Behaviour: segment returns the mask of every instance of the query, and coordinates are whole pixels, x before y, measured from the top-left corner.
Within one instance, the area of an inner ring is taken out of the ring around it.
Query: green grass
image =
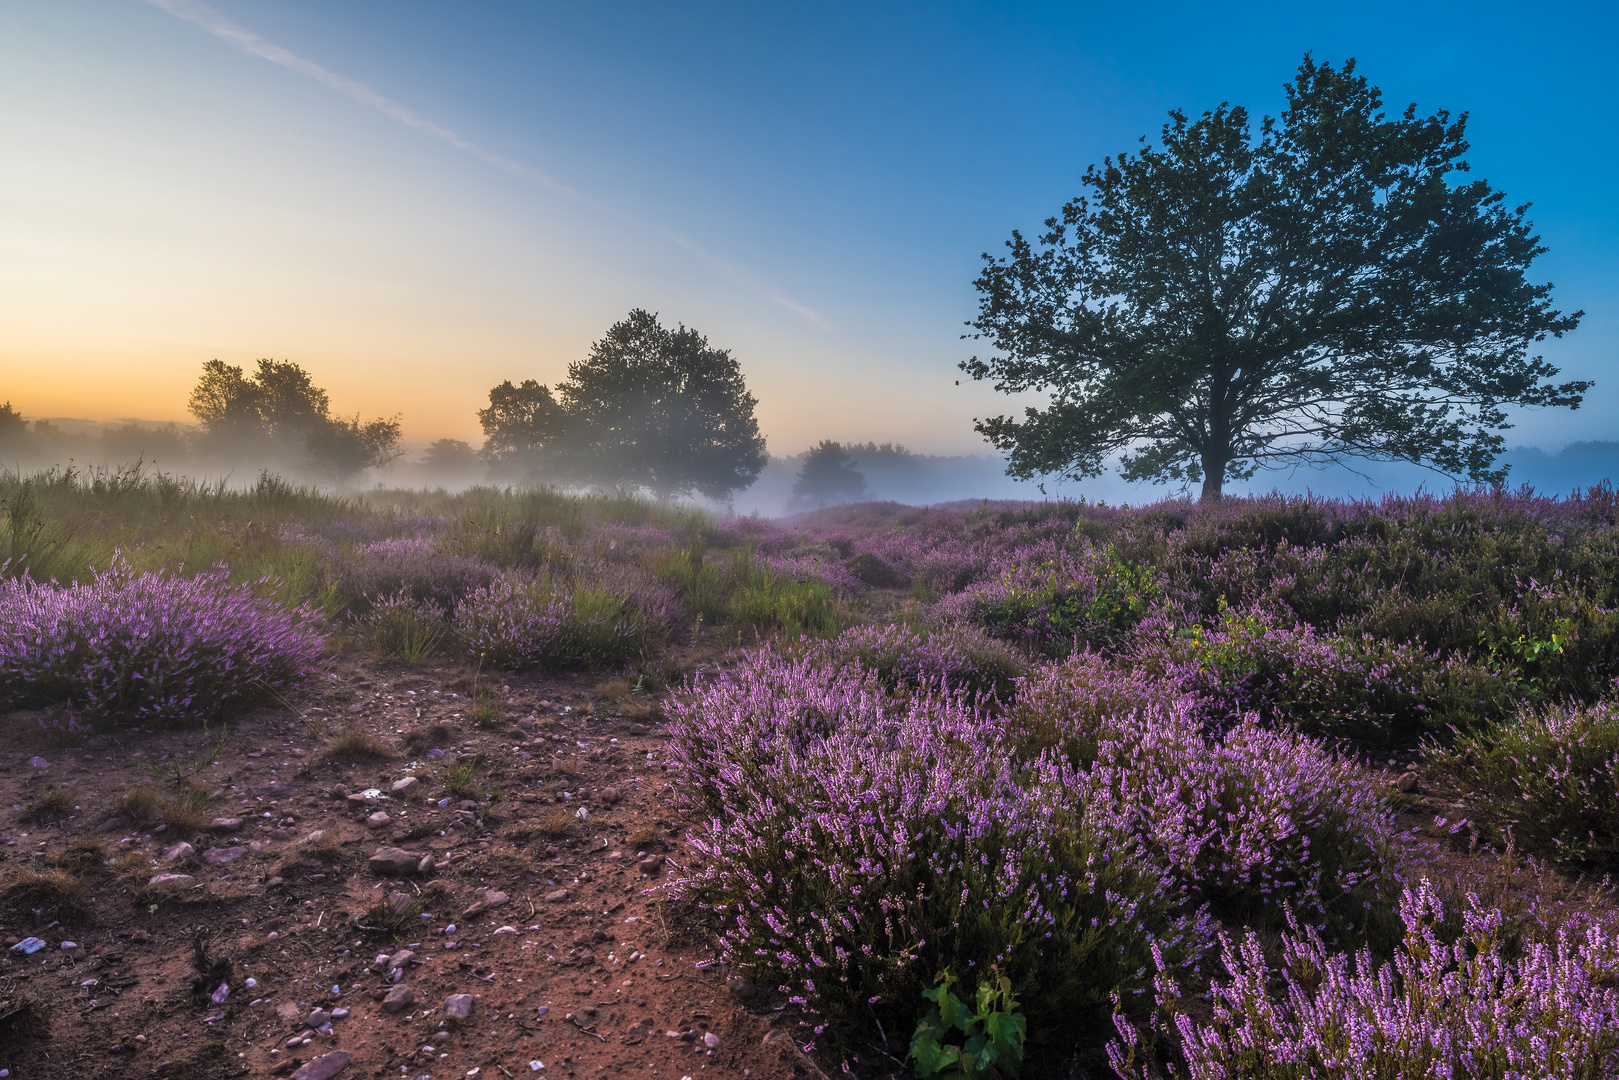
[[[831,586],[819,580],[802,581],[776,572],[752,560],[750,550],[744,549],[733,556],[732,582],[725,611],[731,621],[764,632],[778,631],[789,637],[799,636],[828,637],[836,635],[848,625],[849,618]]]

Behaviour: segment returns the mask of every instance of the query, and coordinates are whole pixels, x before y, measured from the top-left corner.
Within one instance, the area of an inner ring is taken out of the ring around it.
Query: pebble
[[[391,821],[391,817],[385,812],[379,811],[369,815],[366,822],[368,828],[376,829],[385,828]]]
[[[49,763],[44,757],[36,756],[30,759],[28,763],[34,768],[39,769],[49,769]]]
[[[570,897],[570,891],[564,888],[553,891],[545,894],[544,900],[549,903],[559,903],[565,901]]]
[[[641,873],[655,878],[661,874],[664,866],[664,859],[658,855],[642,859],[637,865]]]
[[[167,849],[164,853],[164,860],[173,861],[190,857],[196,852],[191,844],[182,841]]]
[[[318,1029],[331,1022],[332,1016],[330,1012],[324,1009],[317,1008],[311,1011],[305,1022],[308,1027],[314,1029]]]
[[[220,817],[212,820],[209,827],[213,831],[233,831],[240,828],[242,823],[242,819],[238,817]]]
[[[1402,793],[1415,793],[1420,788],[1416,772],[1406,772],[1394,781],[1395,788]]]
[[[182,874],[160,874],[151,878],[147,888],[179,891],[190,888],[195,882],[194,876]]]
[[[420,780],[414,776],[408,776],[394,782],[391,786],[391,791],[396,794],[408,794],[417,788],[420,784]]]
[[[402,985],[396,985],[389,989],[383,1001],[383,1008],[391,1014],[396,1014],[413,1005],[415,1000],[413,992],[409,986]]]
[[[442,1010],[444,1016],[449,1020],[462,1021],[468,1019],[473,1005],[472,995],[463,993],[448,996],[443,1003]]]
[[[232,862],[246,854],[249,849],[245,847],[222,847],[209,849],[203,853],[203,860],[211,865],[222,865]]]
[[[721,1042],[720,1036],[713,1032],[708,1032],[703,1035],[702,1040],[705,1046],[710,1049],[717,1049]]]

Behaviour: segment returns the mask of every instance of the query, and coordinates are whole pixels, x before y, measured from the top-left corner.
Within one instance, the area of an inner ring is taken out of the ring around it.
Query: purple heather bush
[[[338,556],[333,576],[340,591],[363,611],[378,599],[404,594],[414,600],[450,612],[475,590],[488,587],[501,575],[499,568],[475,558],[443,551],[435,539],[425,536],[388,539],[369,543]]]
[[[1587,706],[1565,704],[1525,710],[1521,715],[1473,734],[1460,736],[1450,746],[1435,748],[1431,764],[1453,777],[1479,798],[1488,817],[1520,845],[1553,854],[1560,860],[1610,867],[1619,864],[1619,705],[1609,701]]]
[[[455,612],[452,626],[457,641],[469,655],[489,665],[511,668],[535,666],[554,669],[607,667],[641,654],[651,640],[668,629],[680,613],[673,592],[620,568],[604,567],[591,584],[547,574],[533,578],[513,573],[470,595]]]
[[[1011,715],[1011,734],[1023,755],[1051,753],[1085,771],[1095,792],[1106,792],[1132,815],[1134,830],[1155,860],[1170,868],[1189,895],[1226,920],[1279,926],[1287,909],[1299,911],[1346,939],[1366,930],[1370,912],[1390,878],[1393,837],[1391,814],[1362,769],[1309,738],[1291,731],[1266,729],[1250,715],[1211,738],[1194,699],[1138,671],[1120,671],[1096,656],[1079,656],[1024,679]]]
[[[819,1033],[830,1023],[876,1014],[904,1026],[914,1022],[921,991],[948,969],[972,985],[996,972],[1009,978],[1026,1011],[1032,1040],[1072,1045],[1077,1033],[1105,1019],[1111,989],[1122,986],[1145,1005],[1154,946],[1174,964],[1197,957],[1208,940],[1208,923],[1131,832],[1131,817],[1113,799],[1090,800],[1086,776],[1054,759],[1015,768],[1002,722],[955,695],[891,696],[872,673],[851,666],[835,670],[766,650],[744,658],[724,678],[695,687],[673,707],[670,729],[680,791],[706,822],[691,840],[705,867],[678,878],[670,888],[716,913],[726,963],[786,993]]]
[[[181,722],[210,719],[293,689],[321,666],[322,644],[312,608],[291,609],[256,596],[251,585],[232,585],[224,567],[188,578],[160,572],[134,573],[120,554],[109,569],[87,582],[62,587],[17,577],[0,581],[0,704],[11,706],[67,701],[89,716],[142,721]]]
[[[1295,921],[1282,943],[1281,971],[1272,970],[1258,935],[1249,932],[1238,947],[1222,933],[1223,962],[1230,979],[1213,984],[1209,1008],[1185,1011],[1173,965],[1165,964],[1156,981],[1162,1016],[1178,1040],[1181,1064],[1168,1067],[1167,1074],[1189,1080],[1246,1080],[1257,1077],[1338,1080],[1464,1077],[1474,1080],[1602,1080],[1619,1074],[1619,939],[1598,924],[1562,928],[1551,941],[1526,943],[1518,955],[1505,949],[1505,921],[1499,910],[1483,910],[1474,899],[1462,914],[1463,934],[1452,944],[1437,931],[1446,912],[1426,879],[1402,895],[1405,942],[1389,963],[1379,963],[1365,950],[1351,955],[1332,951],[1313,928]],[[1146,1080],[1164,1075],[1154,1060],[1153,1040],[1122,1014],[1114,1020],[1121,1036],[1108,1050],[1113,1069],[1123,1080]]]
[[[936,630],[926,634],[897,626],[861,626],[846,631],[835,638],[817,645],[809,652],[819,662],[834,666],[852,663],[872,672],[887,686],[916,690],[941,690],[1011,700],[1017,679],[1027,673],[1028,664],[1018,653],[970,628]]]

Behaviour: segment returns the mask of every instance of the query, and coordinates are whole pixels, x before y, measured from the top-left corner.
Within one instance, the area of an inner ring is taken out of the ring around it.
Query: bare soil
[[[398,671],[343,657],[319,689],[292,708],[266,708],[233,720],[217,754],[214,730],[106,730],[74,746],[35,712],[11,713],[0,741],[0,1064],[13,1077],[155,1077],[181,1080],[288,1075],[338,1050],[353,1056],[342,1077],[648,1076],[777,1078],[825,1074],[800,1052],[777,1004],[745,984],[731,988],[700,925],[658,893],[689,829],[670,798],[658,708],[618,683],[597,689],[589,678],[500,676],[484,682],[497,707],[488,729],[471,721],[472,673],[450,665]],[[381,876],[367,862],[386,846],[434,858],[434,870]],[[376,737],[393,757],[330,761],[327,748],[364,749],[356,734]],[[382,999],[394,986],[409,986],[414,1003],[390,1013]],[[465,1021],[446,1017],[445,1000],[464,993],[473,1000]],[[475,763],[464,791],[445,786],[470,761]],[[10,947],[31,936],[46,944],[31,955]],[[413,954],[395,974],[387,960],[404,949]],[[394,793],[394,782],[417,775],[415,791]],[[345,1010],[325,1027],[314,1010]]]

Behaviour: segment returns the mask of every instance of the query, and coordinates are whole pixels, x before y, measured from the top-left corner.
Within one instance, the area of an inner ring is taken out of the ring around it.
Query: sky
[[[558,381],[610,324],[638,306],[698,329],[740,359],[772,452],[791,455],[821,439],[895,441],[928,453],[983,452],[971,420],[1018,406],[979,384],[957,385],[981,253],[998,251],[1014,227],[1030,231],[1078,191],[1084,167],[1156,134],[1171,107],[1197,113],[1227,101],[1274,114],[1304,52],[1336,62],[1353,56],[1390,105],[1469,112],[1473,173],[1525,203],[1549,252],[1533,268],[1564,311],[1585,310],[1582,328],[1543,351],[1569,377],[1597,380],[1582,410],[1522,414],[1508,445],[1619,438],[1619,203],[1610,193],[1619,162],[1616,7],[1598,3],[1096,4],[423,3],[410,0],[55,0],[0,6],[0,395],[26,415],[185,421],[185,397],[206,360],[292,359],[312,372],[339,412],[402,416],[407,440],[481,439],[475,413],[501,379]]]

